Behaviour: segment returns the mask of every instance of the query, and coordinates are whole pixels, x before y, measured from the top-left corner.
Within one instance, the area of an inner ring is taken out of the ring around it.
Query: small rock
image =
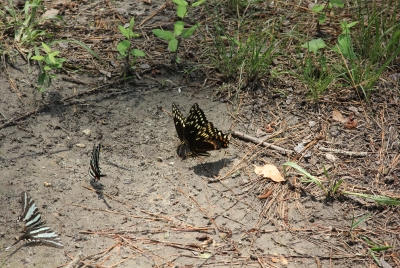
[[[76,146],[81,148],[85,148],[87,146],[84,144],[76,144]]]
[[[86,129],[82,131],[86,136],[90,136],[91,134],[91,133],[90,129]]]

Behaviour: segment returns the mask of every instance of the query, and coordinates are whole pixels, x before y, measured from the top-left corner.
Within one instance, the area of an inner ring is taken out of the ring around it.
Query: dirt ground
[[[387,267],[399,267],[400,225],[398,208],[378,205],[362,198],[345,195],[328,201],[320,188],[300,182],[297,172],[289,171],[286,183],[276,183],[255,174],[253,165],[274,164],[283,172],[282,165],[288,161],[295,161],[313,175],[324,181],[323,166],[327,169],[332,180],[344,179],[343,190],[400,198],[400,182],[399,153],[400,101],[398,84],[382,83],[369,104],[360,101],[354,92],[344,91],[341,99],[327,97],[317,105],[304,102],[304,91],[289,82],[276,88],[241,92],[238,103],[229,102],[221,95],[216,96],[217,86],[208,80],[204,71],[191,78],[172,68],[157,67],[157,75],[145,71],[133,82],[118,82],[103,75],[74,75],[74,81],[62,74],[45,93],[40,94],[35,87],[37,71],[21,60],[7,68],[7,74],[0,75],[0,173],[0,267],[64,267],[81,252],[84,258],[78,267],[180,267],[377,267],[369,252],[372,245],[394,247],[375,256]],[[171,115],[171,103],[176,102],[185,116],[194,103],[198,103],[210,121],[225,133],[239,131],[291,151],[303,144],[307,150],[297,155],[288,155],[278,150],[262,147],[233,135],[229,148],[211,152],[211,157],[181,161],[175,152],[179,142]],[[15,222],[20,212],[20,193],[25,190],[32,196],[49,227],[59,234],[64,244],[64,250],[22,241],[6,252],[5,248],[14,242],[22,227]],[[106,176],[101,178],[105,198],[101,200],[89,183],[88,171],[92,147],[101,142],[103,146],[100,156],[100,168]],[[122,2],[115,5],[121,17],[130,8],[139,21],[158,9],[160,3],[149,6]],[[358,124],[356,128],[346,128],[343,124],[332,119],[332,112],[336,109],[346,117],[353,112]],[[370,213],[370,217],[350,232],[351,219],[359,219]],[[272,133],[265,133],[267,125],[275,122]],[[110,8],[106,3],[101,2],[95,10]],[[355,156],[348,152],[367,152]],[[163,18],[168,21],[168,9]],[[90,130],[89,136],[83,130]]]

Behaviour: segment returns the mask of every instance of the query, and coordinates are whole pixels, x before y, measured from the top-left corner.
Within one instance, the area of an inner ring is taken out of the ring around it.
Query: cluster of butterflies
[[[177,154],[183,159],[190,157],[209,156],[208,151],[217,150],[228,147],[230,135],[224,134],[215,128],[212,123],[207,120],[204,113],[196,102],[191,108],[187,117],[185,118],[174,103],[172,105],[173,119],[178,136],[181,142],[177,149]],[[21,194],[22,204],[22,212],[17,221],[24,221],[23,231],[21,236],[17,237],[17,241],[6,249],[7,250],[22,240],[27,240],[30,242],[41,242],[48,245],[61,248],[63,247],[62,241],[57,234],[48,227],[44,226],[45,222],[41,220],[41,216],[36,205],[28,193],[24,192]],[[90,178],[90,182],[98,182],[102,176],[99,164],[99,156],[101,148],[101,143],[93,147],[91,159],[88,174]]]

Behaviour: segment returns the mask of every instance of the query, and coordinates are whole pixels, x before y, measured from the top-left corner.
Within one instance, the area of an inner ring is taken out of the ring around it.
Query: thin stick
[[[233,131],[232,134],[234,136],[241,139],[250,141],[254,143],[262,145],[262,146],[271,148],[282,152],[285,154],[294,154],[294,151],[286,149],[283,148],[266,142],[262,142],[264,141],[251,136],[238,131]]]

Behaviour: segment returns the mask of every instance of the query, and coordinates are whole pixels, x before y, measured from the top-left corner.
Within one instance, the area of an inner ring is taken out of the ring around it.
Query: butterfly
[[[41,215],[39,212],[37,207],[31,197],[26,192],[22,192],[21,196],[22,204],[22,213],[18,218],[17,222],[22,221],[24,222],[23,233],[21,236],[17,237],[17,242],[5,249],[7,250],[16,244],[20,241],[24,240],[28,240],[30,242],[41,242],[48,245],[56,247],[62,248],[63,246],[62,242],[58,235],[48,227],[44,226],[45,222],[41,220]]]
[[[95,144],[93,147],[92,156],[91,158],[89,170],[88,172],[90,179],[91,182],[95,182],[99,181],[101,176],[102,176],[101,173],[99,166],[99,156],[101,148],[101,142],[100,144],[96,146]]]
[[[212,123],[207,120],[204,113],[200,108],[196,102],[190,110],[188,116],[185,118],[175,104],[174,102],[172,105],[173,117],[176,130],[181,143],[177,149],[177,153],[182,159],[186,159],[188,157],[209,156],[208,151],[214,150],[218,150],[222,148],[227,148],[230,140],[230,135],[223,133],[215,128]]]

